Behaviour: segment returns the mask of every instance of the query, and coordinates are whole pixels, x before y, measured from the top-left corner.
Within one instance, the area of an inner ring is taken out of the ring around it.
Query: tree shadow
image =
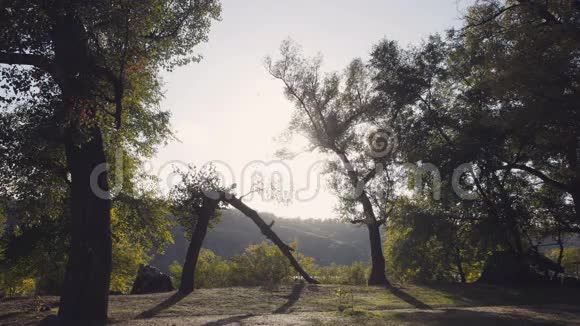
[[[524,316],[513,314],[505,314],[489,312],[463,310],[455,309],[448,309],[444,311],[439,311],[435,310],[431,311],[401,312],[393,314],[393,319],[402,323],[407,323],[434,326],[464,325],[479,326],[497,325],[498,326],[525,325],[539,326],[550,325],[566,325],[566,322],[555,320],[543,320],[534,318],[531,316]]]
[[[521,305],[525,305],[546,304],[546,298],[550,298],[550,304],[573,304],[580,305],[580,299],[577,288],[567,288],[562,286],[548,285],[532,285],[510,284],[499,285],[497,284],[473,283],[464,284],[456,283],[428,283],[421,286],[434,290],[440,293],[453,301],[455,305],[470,306],[480,306]]]
[[[176,304],[188,295],[177,292],[160,303],[156,306],[150,309],[143,312],[133,319],[147,319],[152,318],[161,312]]]
[[[274,313],[272,314],[283,314],[288,313],[288,311],[299,299],[305,286],[305,282],[301,282],[294,285],[290,294],[285,297],[289,300],[272,312]]]
[[[19,311],[15,312],[11,312],[0,315],[0,321],[8,320],[16,317],[21,315],[25,315],[27,313],[24,311]]]
[[[249,313],[248,314],[237,316],[230,317],[211,322],[201,325],[204,326],[215,326],[228,325],[236,323],[238,323],[238,324],[243,320],[254,316],[253,314]]]
[[[431,310],[433,308],[432,307],[423,302],[416,298],[405,292],[399,288],[392,286],[387,287],[387,291],[388,290],[400,299],[411,305],[416,308],[419,309]]]

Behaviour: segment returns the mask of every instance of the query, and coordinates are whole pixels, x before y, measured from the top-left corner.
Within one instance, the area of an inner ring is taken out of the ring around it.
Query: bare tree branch
[[[52,60],[40,55],[36,55],[17,53],[10,53],[0,52],[0,64],[17,65],[27,65],[36,67],[44,70],[49,73],[54,74],[54,66]]]
[[[567,192],[571,192],[570,186],[566,184],[555,180],[551,178],[542,172],[531,167],[526,165],[520,164],[509,164],[503,167],[504,170],[515,169],[524,171],[540,179],[546,183],[556,188]]]
[[[259,228],[263,235],[272,241],[288,259],[296,271],[308,282],[312,284],[320,284],[317,280],[311,277],[301,266],[292,254],[293,248],[284,243],[271,228],[274,223],[266,224],[256,211],[245,205],[242,201],[231,194],[221,193],[221,199],[239,210],[256,224]]]
[[[471,24],[469,24],[462,28],[462,31],[473,28],[477,27],[482,26],[498,18],[502,15],[508,11],[520,6],[522,1],[520,1],[517,3],[507,7],[501,8],[498,11],[482,20]]]

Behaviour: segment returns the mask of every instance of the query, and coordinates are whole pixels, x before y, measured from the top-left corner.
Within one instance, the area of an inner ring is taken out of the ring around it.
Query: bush
[[[237,286],[261,286],[270,287],[293,282],[299,276],[287,259],[275,245],[264,242],[257,245],[248,246],[243,254],[233,257],[229,260],[224,260],[208,249],[202,249],[196,266],[195,283],[195,288],[207,288]],[[170,266],[170,274],[174,286],[179,287],[183,265],[175,260]],[[304,269],[308,271],[315,271],[317,268],[312,258],[295,253],[296,258]]]
[[[280,251],[276,246],[270,245],[266,242],[262,242],[261,244],[249,246],[242,255],[231,258],[232,280],[233,285],[254,286],[263,286],[279,284],[291,281],[293,274],[293,269],[286,257]]]
[[[113,242],[112,253],[112,268],[110,284],[110,291],[120,292],[125,294],[129,292],[136,277],[140,265],[145,263],[149,260],[142,247],[132,245],[125,237],[119,237]]]
[[[172,281],[172,283],[175,288],[179,288],[180,287],[182,271],[183,269],[183,265],[177,261],[173,261],[169,267],[170,275],[170,277]]]
[[[481,246],[479,229],[469,224],[459,225],[453,221],[460,218],[464,212],[451,212],[432,206],[430,202],[401,200],[396,206],[390,218],[384,245],[387,274],[395,277],[394,281],[405,282],[456,282],[461,280],[463,275],[466,282],[473,282],[478,279],[489,252],[486,247]]]
[[[36,282],[34,278],[21,277],[16,273],[12,271],[3,271],[0,275],[0,289],[4,291],[7,297],[28,296],[35,294]]]
[[[347,267],[346,274],[342,284],[362,285],[366,285],[367,281],[367,275],[369,272],[369,268],[361,262],[355,262],[355,263]]]
[[[205,288],[226,287],[231,285],[231,263],[222,259],[209,249],[202,249],[199,255],[195,273],[195,288]],[[171,277],[173,285],[178,289],[180,285],[183,267],[181,263],[174,261],[169,267]]]
[[[230,286],[231,272],[230,273],[231,266],[225,261],[210,250],[206,249],[202,249],[199,256],[196,268],[195,281],[195,288],[202,288],[225,287]]]
[[[576,277],[580,277],[580,265],[577,264],[580,262],[580,248],[564,248],[562,260],[561,264],[564,269],[566,274],[576,275]],[[559,249],[552,249],[547,253],[547,257],[551,258],[552,260],[557,261],[559,254]]]
[[[330,284],[353,285],[367,285],[367,278],[370,272],[369,265],[360,262],[356,262],[351,265],[339,266],[334,264],[329,266],[319,267],[316,270],[316,276],[320,282]]]

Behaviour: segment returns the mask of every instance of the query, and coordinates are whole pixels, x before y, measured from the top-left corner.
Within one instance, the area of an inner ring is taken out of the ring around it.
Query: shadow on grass
[[[244,314],[246,315],[235,316],[222,319],[216,321],[203,324],[203,326],[217,326],[234,324],[238,324],[243,320],[255,316],[252,314]]]
[[[27,313],[24,311],[19,311],[17,312],[11,312],[0,315],[0,321],[8,320],[19,316],[24,315]]]
[[[160,303],[156,306],[148,310],[143,312],[134,318],[137,319],[148,319],[154,317],[161,312],[176,304],[188,295],[177,292],[171,296]]]
[[[508,304],[522,304],[530,298],[522,298],[516,289],[484,284],[478,284],[472,283],[468,284],[456,283],[425,283],[420,286],[435,291],[441,295],[451,300],[455,306],[487,306],[494,305],[496,306]]]
[[[392,286],[386,288],[397,297],[402,300],[409,304],[418,309],[424,309],[428,310],[432,309],[432,307],[423,302],[416,298],[405,292],[399,288]]]
[[[499,285],[495,284],[475,283],[464,284],[454,283],[434,283],[432,284],[423,284],[422,286],[438,292],[454,301],[454,305],[459,306],[480,306],[523,305],[529,305],[544,304],[548,302],[551,304],[573,304],[580,305],[580,297],[578,294],[578,288],[565,287],[565,286],[535,284],[530,285],[514,284],[509,284]]]
[[[301,282],[294,285],[290,294],[285,297],[289,300],[272,312],[275,314],[283,314],[288,313],[288,311],[299,299],[305,286],[305,283]]]
[[[554,320],[540,320],[518,315],[493,313],[493,312],[472,311],[464,310],[450,309],[443,311],[423,311],[408,313],[395,313],[392,318],[401,322],[414,324],[440,326],[455,325],[486,326],[490,325],[499,326],[524,325],[531,325],[535,326],[546,325],[566,325],[565,322]]]

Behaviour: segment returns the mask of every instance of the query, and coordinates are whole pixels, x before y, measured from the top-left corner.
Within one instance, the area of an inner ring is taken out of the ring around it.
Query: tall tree
[[[487,152],[488,158],[497,161],[496,168],[527,178],[529,183],[539,182],[560,192],[569,198],[562,205],[571,207],[574,213],[555,216],[570,231],[578,230],[580,219],[580,169],[578,162],[580,154],[580,123],[578,107],[580,103],[579,81],[580,77],[580,4],[576,1],[538,1],[534,0],[502,1],[479,1],[470,8],[466,17],[466,25],[461,31],[453,31],[451,35],[454,40],[452,57],[457,74],[465,86],[462,101],[465,110],[462,119],[466,124],[479,125],[479,130],[492,130],[494,135],[486,142],[486,147],[495,149]],[[477,119],[486,122],[477,124]]]
[[[107,170],[107,144],[113,142],[129,153],[147,151],[149,144],[167,136],[167,113],[158,110],[159,88],[159,68],[169,68],[200,58],[190,53],[193,47],[206,39],[211,20],[219,18],[220,8],[218,1],[208,0],[156,1],[97,1],[89,2],[73,0],[21,1],[4,1],[0,16],[0,61],[4,92],[2,94],[3,111],[14,112],[16,104],[26,104],[25,117],[34,117],[44,113],[53,136],[64,147],[65,173],[70,181],[71,244],[59,314],[60,319],[67,322],[83,320],[104,323],[107,314],[109,281],[111,266],[111,240],[110,219],[111,197]],[[36,125],[35,131],[47,125]]]
[[[439,210],[446,213],[441,216],[457,216],[457,222],[466,225],[475,223],[482,230],[487,227],[483,235],[493,246],[498,244],[520,255],[524,253],[532,244],[528,233],[535,214],[531,208],[535,207],[529,200],[533,185],[520,175],[506,173],[502,160],[497,159],[510,149],[502,146],[502,140],[504,136],[504,121],[494,121],[495,108],[476,106],[469,102],[472,97],[462,71],[456,67],[454,43],[437,36],[433,36],[419,46],[403,50],[392,41],[383,41],[376,46],[372,54],[371,64],[375,72],[373,76],[376,84],[377,99],[393,113],[392,123],[400,133],[398,154],[407,162],[419,162],[419,166],[429,164],[436,169],[437,180],[430,176],[441,198],[434,201],[422,201],[427,204],[424,211]],[[451,213],[456,205],[465,208],[460,216]],[[447,181],[441,183],[441,173]],[[428,171],[418,171],[428,176]],[[468,169],[460,170],[467,163]],[[420,189],[425,185],[415,185]]]
[[[190,240],[182,271],[179,292],[182,294],[189,294],[195,289],[195,272],[200,252],[211,221],[216,219],[219,213],[218,209],[224,205],[221,202],[219,193],[226,190],[220,186],[220,179],[213,168],[198,170],[192,167],[187,170],[180,172],[182,182],[175,186],[171,192],[171,200],[174,214],[177,216],[177,219],[184,228]],[[216,195],[212,200],[211,192]]]
[[[451,179],[459,167],[468,162],[474,169],[461,170],[454,186],[475,194],[478,198],[464,198],[465,191],[444,191],[442,201],[433,204],[447,211],[455,205],[463,206],[465,224],[470,223],[480,230],[482,239],[493,244],[488,248],[508,250],[520,256],[537,250],[538,243],[549,233],[578,232],[577,202],[575,193],[578,182],[577,162],[578,154],[578,51],[578,1],[549,2],[543,1],[479,1],[469,8],[464,29],[450,32],[448,38],[432,37],[420,47],[402,50],[392,42],[381,42],[372,55],[371,63],[376,72],[378,99],[387,103],[404,119],[394,120],[394,124],[407,127],[400,140],[400,152],[405,161],[419,161],[434,164],[445,177]]]
[[[380,228],[387,220],[389,200],[393,194],[392,189],[377,180],[389,177],[387,168],[393,160],[391,149],[392,134],[388,127],[388,115],[373,103],[372,84],[367,66],[359,59],[353,60],[342,74],[335,73],[324,75],[321,71],[321,58],[303,58],[298,46],[291,41],[284,41],[281,46],[281,58],[275,62],[268,58],[266,64],[271,75],[282,82],[288,99],[294,103],[296,107],[289,130],[307,137],[311,144],[310,150],[317,150],[332,157],[335,161],[328,166],[333,179],[332,184],[339,192],[343,209],[352,223],[364,224],[368,228],[371,251],[372,267],[368,283],[372,285],[389,285],[385,274],[385,262],[382,250]],[[367,131],[376,131],[369,135]]]

